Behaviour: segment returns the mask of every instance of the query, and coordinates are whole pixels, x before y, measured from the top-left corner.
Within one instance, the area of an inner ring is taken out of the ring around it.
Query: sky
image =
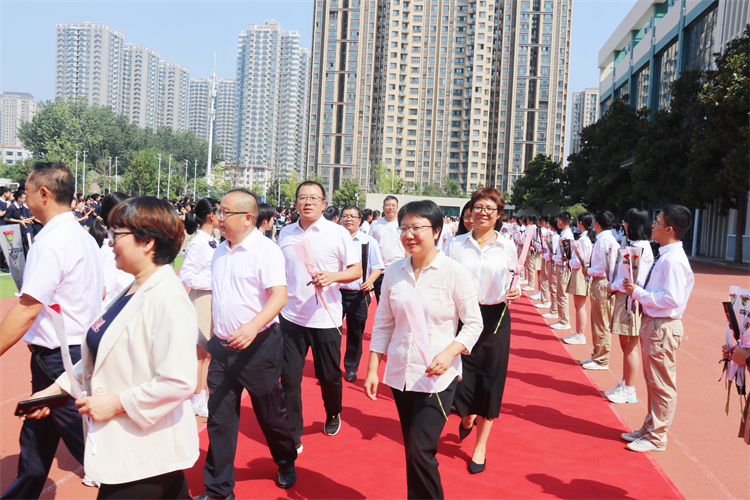
[[[159,52],[162,60],[181,64],[189,68],[191,78],[211,76],[215,55],[217,77],[234,77],[236,72],[237,36],[250,24],[262,24],[264,20],[276,19],[284,30],[299,31],[301,45],[309,49],[311,45],[314,0],[276,0],[194,1],[141,0],[120,1],[102,0],[75,2],[65,1],[0,0],[0,92],[28,92],[38,100],[54,99],[55,47],[56,23],[87,21],[106,24],[123,33],[126,43],[145,45]],[[570,119],[572,92],[599,85],[598,52],[637,0],[573,0],[568,114]],[[566,151],[569,147],[570,126],[568,121]]]

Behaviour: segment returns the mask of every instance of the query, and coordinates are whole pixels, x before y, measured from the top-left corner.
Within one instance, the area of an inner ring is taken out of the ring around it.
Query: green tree
[[[123,176],[121,186],[121,190],[134,196],[156,195],[157,171],[157,153],[155,149],[146,149],[136,154],[133,158],[128,167],[127,171]],[[174,186],[172,186],[170,196],[175,193]]]
[[[400,177],[395,175],[394,170],[389,168],[388,166],[381,162],[374,168],[375,176],[375,184],[373,190],[374,193],[393,194],[400,194],[405,183]]]
[[[422,192],[423,196],[435,197],[439,197],[443,196],[443,192],[440,186],[434,184],[430,184],[424,188]]]
[[[523,175],[514,184],[510,202],[518,209],[532,208],[541,212],[546,204],[559,205],[563,198],[561,188],[562,167],[559,162],[552,161],[551,156],[539,153],[534,159],[527,164]]]
[[[443,187],[443,196],[451,198],[468,198],[468,196],[464,193],[459,184],[458,181],[451,179],[447,179]]]
[[[360,208],[364,208],[365,204],[365,193],[360,187],[359,182],[353,179],[345,179],[339,188],[333,194],[332,199],[333,205],[340,207],[351,204],[358,206]]]
[[[574,221],[578,218],[577,217],[581,214],[587,212],[587,209],[581,203],[568,207],[564,207],[562,211],[568,211],[571,215]],[[575,225],[575,222],[574,223],[571,225]]]

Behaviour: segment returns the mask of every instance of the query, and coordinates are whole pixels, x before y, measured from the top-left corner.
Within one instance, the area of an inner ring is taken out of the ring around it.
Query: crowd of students
[[[63,369],[61,347],[46,317],[46,305],[61,304],[73,361],[87,394],[61,408],[41,410],[30,416],[50,422],[43,437],[30,417],[23,425],[18,477],[3,497],[38,498],[53,456],[39,448],[54,450],[61,437],[85,467],[89,483],[101,483],[100,497],[153,494],[163,498],[186,498],[183,470],[197,461],[197,430],[184,415],[207,417],[209,447],[204,466],[205,491],[194,499],[234,498],[234,466],[242,390],[248,390],[256,417],[278,468],[277,486],[290,489],[296,482],[295,460],[304,451],[302,373],[310,349],[325,409],[324,434],[337,436],[344,418],[342,382],[356,382],[363,351],[363,335],[373,295],[377,306],[364,386],[366,396],[377,401],[380,363],[388,355],[382,383],[391,388],[404,437],[408,498],[443,498],[437,459],[438,442],[452,407],[461,417],[457,434],[464,441],[476,426],[476,444],[467,468],[472,475],[484,472],[492,422],[500,415],[513,330],[509,305],[525,291],[557,330],[572,330],[568,295],[572,295],[576,329],[563,342],[586,345],[585,327],[590,319],[592,356],[580,363],[587,370],[608,370],[613,333],[618,336],[624,360],[623,380],[604,395],[614,403],[636,403],[635,382],[641,359],[648,390],[649,411],[640,429],[621,435],[632,451],[663,451],[676,404],[675,353],[682,337],[681,319],[694,282],[680,239],[692,222],[686,207],[666,205],[652,225],[648,212],[636,208],[626,212],[620,243],[613,232],[615,216],[605,209],[595,214],[506,217],[504,195],[492,187],[475,191],[458,218],[446,217],[430,199],[399,206],[396,196],[385,197],[382,214],[353,206],[327,207],[325,188],[312,180],[298,185],[294,211],[260,203],[252,192],[235,188],[222,198],[172,203],[148,197],[134,198],[118,193],[72,200],[71,173],[59,164],[38,164],[27,182],[31,210],[44,226],[31,251],[20,302],[0,324],[2,353],[23,337],[32,352],[35,396],[75,392]],[[175,443],[185,436],[179,451],[150,457],[137,452],[140,442],[159,447],[148,429],[159,428]],[[50,276],[48,267],[72,236],[87,240],[86,231],[70,232],[69,224],[94,219],[88,232],[96,242],[65,246],[66,258]],[[631,281],[617,256],[618,248],[641,247],[639,274]],[[75,307],[62,293],[82,280],[87,272],[87,288],[101,295]],[[101,448],[130,440],[117,463],[136,472],[112,473],[111,453]],[[133,372],[122,371],[128,349],[144,356]],[[183,247],[185,254],[178,278],[166,270]],[[85,443],[78,408],[92,420]],[[346,345],[342,371],[341,349],[344,318],[346,322]]]

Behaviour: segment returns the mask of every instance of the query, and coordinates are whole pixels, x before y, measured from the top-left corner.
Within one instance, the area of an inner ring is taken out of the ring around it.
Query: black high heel
[[[459,435],[460,441],[462,441],[467,437],[469,436],[472,431],[473,427],[473,425],[469,428],[468,429],[463,426],[463,420],[459,420]]]
[[[485,459],[485,463],[481,464],[478,464],[471,460],[468,469],[471,475],[472,474],[476,474],[480,473],[484,471],[486,467],[486,457]]]

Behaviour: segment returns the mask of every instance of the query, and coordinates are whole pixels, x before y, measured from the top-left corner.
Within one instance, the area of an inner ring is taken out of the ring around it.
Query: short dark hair
[[[678,240],[681,239],[685,232],[690,228],[692,221],[692,215],[690,210],[685,206],[673,204],[669,204],[662,208],[664,223],[668,226],[672,227]]]
[[[630,208],[626,213],[624,217],[624,222],[628,224],[627,237],[630,241],[651,240],[651,224],[648,210],[634,208]]]
[[[258,215],[256,219],[256,228],[260,228],[263,223],[274,218],[276,213],[274,209],[270,204],[264,203],[260,203],[258,206]]]
[[[373,210],[372,215],[373,213],[373,218],[375,218],[380,217],[381,213],[379,210]]]
[[[569,226],[570,225],[572,220],[572,216],[570,212],[566,211],[563,211],[558,215],[558,219],[563,221],[564,224]]]
[[[4,195],[5,193],[11,191],[9,190],[11,189],[6,186],[0,186],[0,196]]]
[[[333,206],[328,206],[324,211],[323,213],[323,217],[327,220],[332,221],[335,217],[339,216],[339,211],[338,207]]]
[[[411,215],[429,220],[432,227],[438,229],[438,233],[435,237],[435,242],[439,238],[442,231],[443,223],[443,215],[441,209],[431,200],[421,200],[419,201],[412,201],[401,207],[398,213],[398,223],[400,227],[403,218],[407,215]]]
[[[545,214],[539,216],[539,222],[545,222],[545,223],[549,222],[549,216]]]
[[[479,201],[485,199],[491,201],[496,204],[498,211],[498,217],[503,212],[506,202],[504,195],[496,188],[488,187],[476,189],[472,195],[470,202],[470,206],[472,207]]]
[[[349,205],[345,205],[341,211],[342,216],[344,212],[348,210],[356,210],[361,220],[363,217],[363,211],[360,210],[358,206],[351,204],[347,204]]]
[[[145,243],[153,239],[154,243],[153,263],[160,265],[172,263],[180,251],[184,238],[184,225],[169,203],[152,196],[142,196],[128,199],[115,206],[109,217],[109,227],[130,229],[138,243]]]
[[[317,186],[321,191],[323,199],[325,199],[326,198],[325,189],[322,184],[316,181],[311,180],[307,180],[303,182],[297,187],[295,194],[295,199],[297,199],[299,195],[299,192],[302,187],[309,186]]]
[[[398,205],[398,200],[395,196],[391,195],[389,195],[385,197],[383,201],[383,207],[389,201],[394,200]]]
[[[601,226],[603,230],[610,230],[613,225],[615,217],[614,217],[613,213],[607,210],[600,210],[596,212],[594,219],[597,223]]]
[[[68,168],[61,163],[53,162],[35,162],[32,172],[28,180],[35,191],[45,186],[50,192],[57,203],[67,205],[69,204],[75,193],[75,180],[73,175]]]
[[[21,196],[25,195],[25,190],[23,189],[19,189],[14,192],[14,197],[16,200],[20,198]]]
[[[373,211],[371,209],[367,209],[367,208],[362,211],[361,212],[361,217],[366,219],[368,217],[372,215],[373,215]],[[2,194],[1,192],[0,194]]]
[[[528,222],[529,222],[535,225],[537,224],[537,217],[534,215],[530,215],[532,216],[528,216]]]
[[[118,192],[114,192],[106,195],[102,201],[100,213],[100,216],[104,222],[103,223],[109,227],[108,219],[109,215],[116,205],[128,199],[130,197],[124,193]]]

